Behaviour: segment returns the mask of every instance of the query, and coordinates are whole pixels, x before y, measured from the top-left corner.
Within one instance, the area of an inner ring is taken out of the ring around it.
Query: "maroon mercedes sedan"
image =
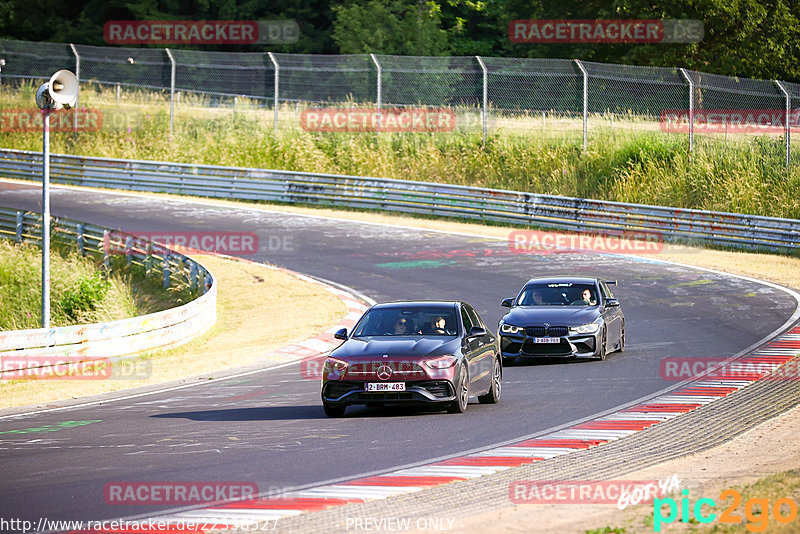
[[[330,353],[323,366],[321,395],[325,413],[330,417],[342,417],[348,405],[382,406],[387,405],[430,405],[440,407],[451,413],[464,413],[470,397],[477,396],[480,403],[497,403],[501,394],[502,366],[498,341],[472,307],[464,302],[436,302],[422,301],[388,303],[376,305],[366,311],[349,334],[346,329],[339,330],[334,336],[345,341]]]

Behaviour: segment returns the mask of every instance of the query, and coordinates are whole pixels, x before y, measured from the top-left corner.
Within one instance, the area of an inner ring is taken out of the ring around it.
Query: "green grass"
[[[172,307],[188,298],[184,290],[164,290],[156,283],[135,272],[122,272],[106,276],[93,259],[82,257],[59,246],[51,248],[51,326],[61,326],[110,321],[144,314]],[[41,248],[29,245],[19,245],[0,239],[0,330],[9,330],[39,328],[41,324]]]
[[[696,152],[688,158],[686,135],[661,133],[656,123],[618,120],[614,129],[599,124],[590,130],[589,148],[584,154],[578,136],[579,122],[560,121],[570,129],[569,135],[546,136],[503,128],[492,130],[484,147],[478,128],[435,134],[416,133],[311,133],[294,126],[294,106],[280,109],[284,128],[272,130],[272,110],[259,109],[241,99],[234,114],[232,108],[212,107],[208,99],[184,96],[176,111],[174,140],[169,140],[169,107],[162,93],[125,93],[118,103],[113,91],[82,86],[82,105],[101,109],[108,118],[106,126],[97,132],[68,133],[59,132],[51,134],[51,147],[54,152],[86,155],[293,170],[420,180],[658,205],[726,211],[800,219],[800,165],[785,171],[781,136],[740,136],[727,142],[718,136],[696,136]],[[0,132],[0,147],[41,151],[41,131],[25,132]],[[0,107],[32,107],[33,85],[0,90]],[[514,124],[513,118],[505,117],[501,124]]]

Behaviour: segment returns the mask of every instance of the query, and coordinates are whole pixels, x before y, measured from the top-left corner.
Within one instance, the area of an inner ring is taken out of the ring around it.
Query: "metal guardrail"
[[[800,249],[800,221],[796,220],[741,214],[634,204],[416,181],[299,172],[64,155],[51,155],[51,181],[62,184],[189,195],[393,211],[539,227],[597,234],[642,234],[668,242],[684,242],[719,245],[752,250],[795,251]],[[40,180],[42,155],[34,152],[0,149],[0,175],[10,178]]]
[[[198,297],[187,304],[147,315],[102,323],[0,332],[0,359],[3,371],[16,371],[22,368],[35,368],[62,365],[64,361],[81,362],[100,360],[113,360],[148,350],[179,345],[199,335],[216,322],[217,283],[211,272],[189,257],[141,238],[97,226],[67,219],[54,218],[51,224],[52,242],[76,247],[77,253],[102,257],[106,267],[111,268],[112,247],[116,246],[124,256],[126,265],[138,265],[144,268],[147,275],[159,277],[165,285],[187,284]],[[41,243],[41,214],[0,208],[0,239],[7,239],[22,243]]]

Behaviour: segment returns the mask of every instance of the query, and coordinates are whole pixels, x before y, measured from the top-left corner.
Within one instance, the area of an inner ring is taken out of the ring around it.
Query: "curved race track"
[[[674,384],[659,378],[659,360],[665,357],[732,356],[781,326],[794,310],[796,301],[783,291],[754,282],[688,268],[631,258],[584,254],[510,255],[506,242],[430,231],[110,193],[53,188],[52,214],[136,232],[230,231],[258,233],[262,249],[251,258],[345,284],[379,301],[422,298],[468,300],[492,326],[502,317],[501,298],[513,295],[530,276],[567,273],[619,279],[617,293],[627,318],[628,349],[602,362],[555,363],[506,369],[502,402],[495,406],[472,404],[464,415],[350,408],[346,419],[325,419],[319,400],[319,383],[303,378],[299,363],[231,380],[211,381],[199,386],[71,409],[0,419],[0,517],[97,520],[157,512],[160,508],[105,505],[102,488],[110,481],[253,481],[263,490],[303,486],[429,460],[544,431],[646,396]],[[40,187],[0,182],[0,206],[40,211]],[[7,431],[72,421],[100,421],[55,432],[24,434]],[[293,250],[267,251],[271,236],[291,239]]]

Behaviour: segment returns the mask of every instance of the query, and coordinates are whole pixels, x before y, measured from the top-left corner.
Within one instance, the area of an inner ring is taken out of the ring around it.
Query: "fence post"
[[[166,48],[165,50],[170,60],[171,64],[170,87],[170,138],[172,138],[174,130],[174,98],[175,88],[176,66],[175,61],[170,49]]]
[[[76,226],[77,234],[77,239],[76,237],[77,245],[77,251],[81,256],[85,256],[85,238],[84,234],[85,234],[84,230],[85,224],[81,223]]]
[[[790,126],[791,104],[790,96],[788,92],[780,81],[775,80],[775,83],[784,95],[785,99],[785,162],[787,170],[790,168],[790,155],[791,151],[790,142]]]
[[[108,229],[103,229],[103,262],[106,270],[110,270],[110,235]]]
[[[482,143],[485,147],[487,132],[488,108],[488,71],[483,60],[480,56],[475,56],[480,65],[483,72],[483,91],[482,96],[483,100],[482,105]]]
[[[205,283],[207,271],[200,265],[198,276],[199,280],[198,281],[199,285],[198,290],[199,297],[205,294],[206,288],[206,283]]]
[[[145,247],[145,262],[144,260],[145,267],[145,271],[146,277],[150,275],[152,267],[152,242],[148,238]]]
[[[132,263],[133,245],[133,238],[130,236],[126,236],[125,247],[126,261],[128,266],[130,267]]]
[[[272,52],[268,52],[268,55],[274,67],[275,72],[274,77],[274,123],[273,128],[277,130],[279,118],[279,111],[278,107],[279,99],[279,65],[277,61]]]
[[[189,265],[190,269],[190,275],[189,273],[191,288],[193,290],[197,289],[198,285],[198,267],[196,262],[191,260]]]
[[[70,49],[72,49],[72,53],[75,57],[75,76],[78,80],[78,86],[81,82],[81,57],[77,49],[74,44],[70,43],[69,44]],[[75,101],[75,106],[72,111],[72,120],[74,124],[72,126],[74,135],[78,135],[78,100],[80,100],[80,96],[79,94]]]
[[[162,267],[163,286],[165,289],[170,287],[170,282],[169,257],[169,250],[165,249],[163,258]]]
[[[374,53],[370,53],[370,56],[377,69],[377,132],[380,133],[381,129],[381,120],[382,98],[382,68],[376,57]]]
[[[70,43],[69,45],[75,57],[75,76],[80,84],[80,57],[74,44]],[[78,124],[78,105],[79,95],[76,99],[75,103],[73,121],[74,119],[74,133],[77,134]]]
[[[20,211],[16,211],[16,234],[15,239],[17,243],[22,243],[22,238],[24,219],[24,212]]]
[[[575,62],[583,74],[583,150],[586,151],[587,147],[587,138],[588,116],[588,73],[582,64],[578,59],[574,59]]]
[[[689,97],[688,101],[689,109],[689,151],[690,157],[693,152],[694,140],[694,133],[693,129],[694,123],[694,83],[684,68],[680,68],[681,73],[689,84]]]

